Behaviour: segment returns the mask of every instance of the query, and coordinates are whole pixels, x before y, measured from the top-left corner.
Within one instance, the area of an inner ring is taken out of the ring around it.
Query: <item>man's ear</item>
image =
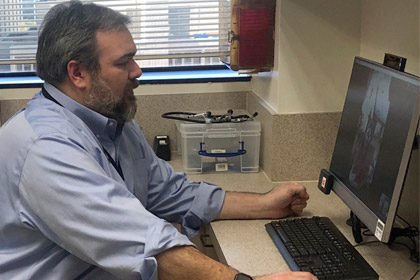
[[[68,77],[72,84],[76,87],[82,90],[86,89],[89,85],[90,81],[90,75],[86,68],[79,62],[75,60],[72,60],[68,62],[67,67]]]

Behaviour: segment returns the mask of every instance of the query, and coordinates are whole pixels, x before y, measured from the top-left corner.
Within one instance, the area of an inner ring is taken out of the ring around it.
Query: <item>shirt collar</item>
[[[47,82],[44,82],[44,87],[49,94],[65,108],[80,118],[99,139],[102,137],[109,138],[112,140],[116,138],[117,134],[120,134],[122,129],[116,124],[118,124],[116,120],[108,118],[84,106],[77,102],[61,91],[54,86]]]

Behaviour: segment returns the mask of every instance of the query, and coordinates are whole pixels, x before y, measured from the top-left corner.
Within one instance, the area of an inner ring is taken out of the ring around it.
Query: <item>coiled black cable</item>
[[[220,115],[214,115],[209,111],[203,113],[181,112],[176,111],[174,112],[169,112],[162,114],[162,118],[172,119],[191,122],[200,123],[226,123],[231,122],[236,123],[248,121],[252,120],[259,114],[256,112],[251,116],[244,114],[233,116],[233,110],[229,109],[226,114]]]

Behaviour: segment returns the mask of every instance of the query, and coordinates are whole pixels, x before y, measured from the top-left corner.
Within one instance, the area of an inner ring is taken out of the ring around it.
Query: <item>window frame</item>
[[[165,67],[143,68],[143,74],[139,79],[140,86],[143,85],[154,85],[177,84],[206,83],[247,82],[251,81],[252,76],[248,74],[241,74],[228,68],[226,65],[209,65],[207,66],[193,66],[171,67]],[[33,88],[41,88],[44,82],[44,81],[37,77],[35,72],[14,72],[12,73],[0,73],[0,89]]]

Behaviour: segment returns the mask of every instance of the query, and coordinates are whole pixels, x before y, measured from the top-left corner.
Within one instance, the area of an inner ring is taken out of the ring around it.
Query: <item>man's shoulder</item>
[[[50,135],[67,135],[66,120],[55,114],[52,114],[42,109],[38,110],[28,110],[28,107],[25,107],[8,120],[0,129],[0,141],[3,143],[8,143],[12,146],[29,146],[38,139]]]
[[[21,139],[29,137],[34,137],[33,131],[32,130],[30,126],[25,117],[25,114],[26,108],[23,108],[13,116],[4,124],[2,126],[0,129],[0,139],[3,143],[6,139],[14,138],[18,138]]]
[[[0,155],[5,153],[10,154],[24,154],[31,150],[34,144],[46,141],[52,141],[56,143],[75,145],[81,147],[87,151],[95,151],[98,145],[96,138],[83,122],[75,116],[72,116],[63,109],[57,106],[57,108],[46,106],[42,104],[30,104],[30,101],[26,107],[16,114],[3,125],[0,129],[0,141],[6,149],[0,149]]]
[[[84,130],[86,130],[86,125],[76,116],[64,108],[44,98],[40,99],[35,98],[29,102],[24,112],[26,121],[36,135],[41,138],[42,137],[50,135],[61,135],[64,137],[73,137],[79,135]]]
[[[20,160],[25,157],[27,152],[37,138],[30,125],[26,120],[25,115],[25,109],[23,109],[17,113],[4,124],[0,129],[0,158],[7,159],[7,160],[2,162],[2,164],[13,164],[14,160]]]

